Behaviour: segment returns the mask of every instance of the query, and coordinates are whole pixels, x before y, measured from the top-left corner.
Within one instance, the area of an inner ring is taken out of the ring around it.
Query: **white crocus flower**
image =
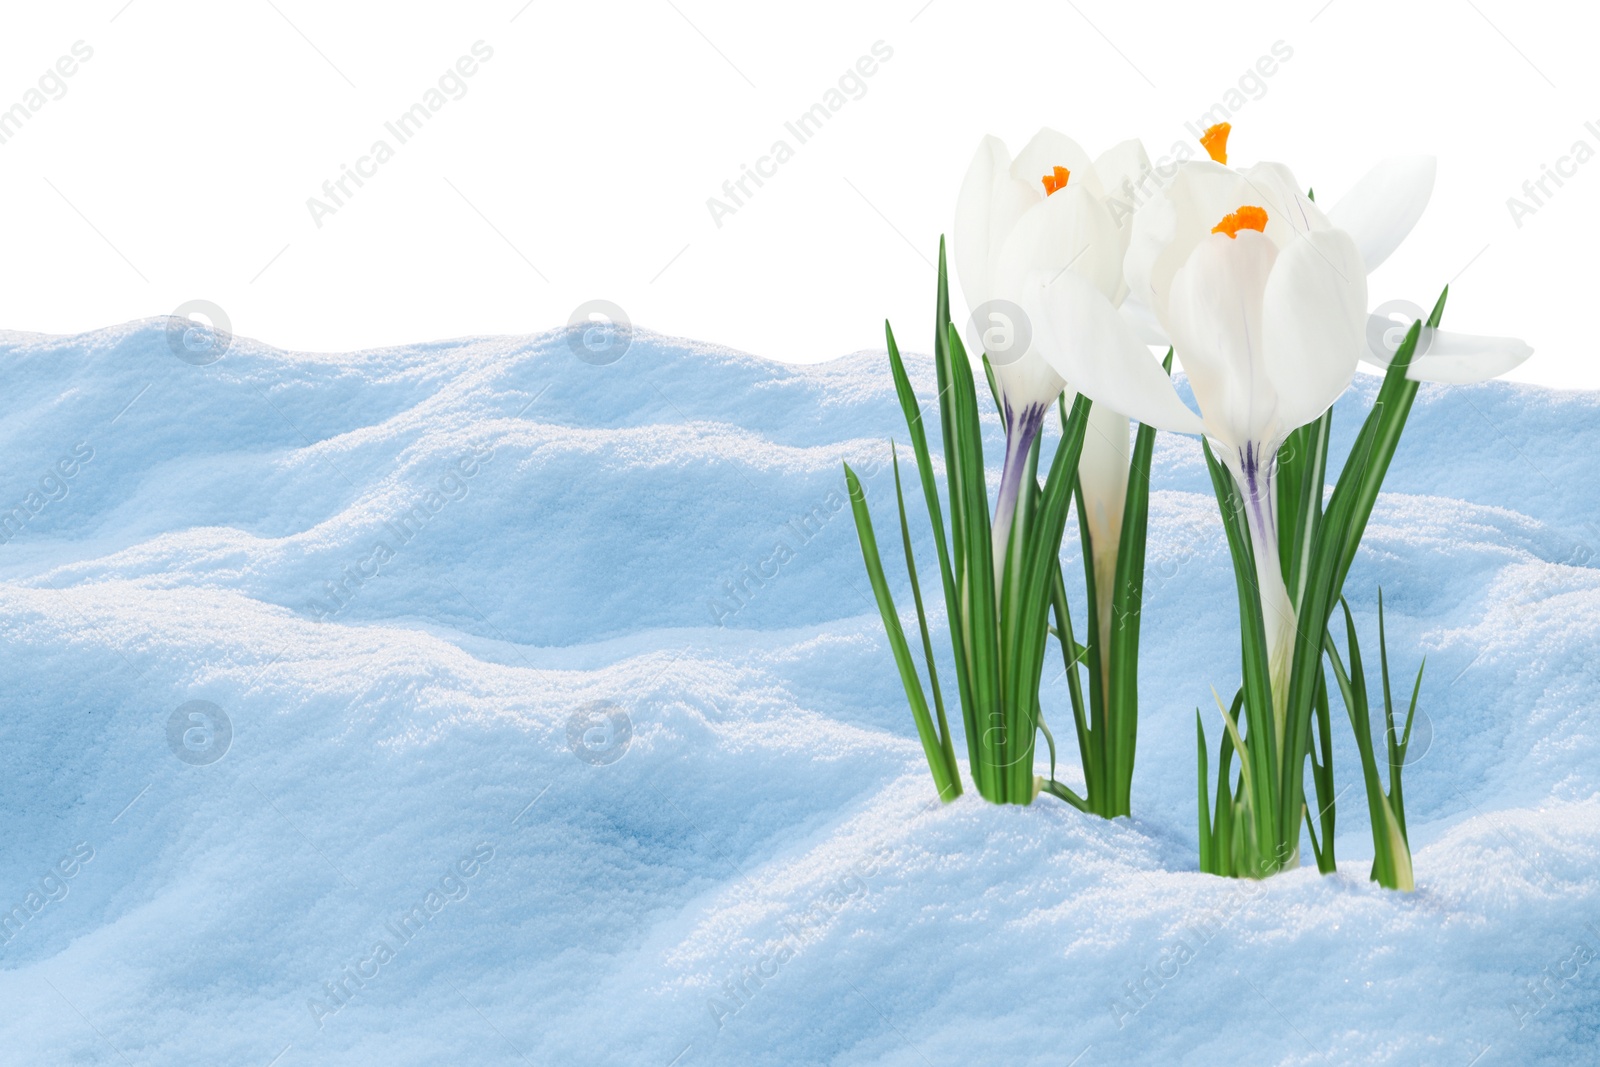
[[[992,527],[996,578],[1002,573],[1027,456],[1049,410],[1065,386],[1063,379],[1042,360],[1032,342],[1029,316],[1019,307],[1017,285],[1029,270],[1117,269],[1117,263],[1099,256],[1075,265],[1071,259],[1081,243],[1094,243],[1095,230],[1109,228],[1109,220],[1097,219],[1086,196],[1086,176],[1090,163],[1080,148],[1068,139],[1042,130],[1015,161],[1000,138],[985,136],[974,155],[958,196],[953,249],[957,275],[974,321],[983,330],[982,341],[992,369],[1006,441],[1000,488]]]
[[[1070,348],[1062,372],[1098,403],[1130,410],[1142,405],[1152,425],[1193,432],[1197,420],[1238,482],[1254,544],[1276,704],[1285,696],[1296,619],[1278,561],[1275,497],[1276,454],[1287,433],[1320,416],[1350,384],[1364,343],[1366,288],[1363,256],[1354,238],[1333,226],[1281,164],[1260,164],[1242,172],[1207,160],[1183,165],[1169,185],[1136,213],[1127,264],[1128,282],[1141,293],[1181,359],[1202,415],[1195,420],[1123,318],[1114,314],[1101,327],[1119,343]],[[1071,320],[1084,295],[1056,283],[1047,288],[1044,315],[1057,326]],[[1096,354],[1116,351],[1140,376],[1105,373]]]
[[[1282,575],[1277,538],[1275,469],[1278,448],[1289,432],[1320,417],[1344,391],[1354,376],[1364,338],[1367,293],[1361,253],[1350,235],[1333,227],[1301,193],[1286,170],[1269,165],[1240,174],[1211,174],[1197,164],[1176,182],[1192,199],[1178,208],[1166,261],[1177,266],[1155,292],[1157,312],[1172,337],[1201,410],[1206,429],[1238,484],[1252,537],[1274,695],[1281,716],[1294,640],[1295,614]]]
[[[1523,363],[1534,352],[1531,346],[1517,338],[1475,335],[1424,327],[1406,376],[1413,381],[1449,384],[1474,384],[1498,377]],[[1367,343],[1362,352],[1362,360],[1379,367],[1387,367],[1413,321],[1423,316],[1420,308],[1403,305],[1410,314],[1397,319],[1381,313],[1390,304],[1380,308],[1368,317]]]
[[[1401,155],[1379,162],[1336,202],[1326,216],[1333,226],[1348,233],[1359,247],[1365,272],[1369,274],[1388,259],[1415,227],[1430,200],[1436,176],[1436,159],[1425,155]],[[1465,384],[1490,380],[1518,366],[1532,354],[1532,348],[1519,339],[1468,334],[1439,330],[1428,331],[1418,346],[1406,376],[1417,381]],[[1129,276],[1133,291],[1122,307],[1135,335],[1149,345],[1168,345],[1171,341],[1150,305],[1149,278]],[[1398,322],[1384,313],[1385,305],[1370,315],[1361,358],[1370,364],[1386,368],[1411,321]],[[1202,141],[1215,162],[1226,164],[1229,124],[1223,123],[1209,129]],[[1151,183],[1161,186],[1160,176],[1143,173],[1124,183],[1122,189],[1129,203],[1138,202]],[[1160,234],[1146,234],[1159,241]]]
[[[1148,357],[1147,343],[1173,343],[1201,411],[1203,429],[1240,486],[1254,545],[1277,715],[1282,718],[1296,617],[1280,572],[1275,515],[1276,451],[1289,432],[1321,416],[1348,386],[1363,355],[1385,363],[1388,353],[1369,350],[1366,273],[1384,261],[1412,229],[1432,191],[1433,160],[1404,156],[1379,164],[1338,204],[1335,218],[1324,216],[1286,167],[1267,162],[1239,171],[1226,167],[1226,128],[1216,128],[1203,140],[1213,159],[1181,164],[1135,212],[1124,271],[1130,291],[1118,317],[1097,320],[1103,337],[1096,344],[1063,346],[1055,368],[1098,404],[1125,410],[1162,429],[1196,432],[1192,415]],[[1423,358],[1413,363],[1409,376],[1418,380],[1474,381],[1493,376],[1526,358],[1528,347],[1513,339],[1479,338],[1436,331]],[[1080,286],[1059,282],[1047,286],[1040,316],[1050,328],[1065,330],[1083,319],[1087,300]],[[1114,373],[1104,360],[1114,354],[1132,373]],[[1371,324],[1379,337],[1393,323],[1375,318]]]
[[[1432,156],[1397,156],[1379,163],[1340,199],[1327,214],[1332,225],[1348,232],[1358,245],[1368,275],[1387,259],[1416,225],[1431,195],[1436,167]],[[1522,363],[1532,354],[1532,348],[1520,339],[1472,335],[1440,330],[1424,330],[1406,375],[1411,380],[1458,384],[1479,382],[1495,378]],[[1411,322],[1397,324],[1381,313],[1370,315],[1362,359],[1374,365],[1386,368]]]
[[[961,189],[955,222],[954,257],[963,293],[979,325],[1000,324],[999,344],[987,344],[1008,444],[994,523],[995,567],[1000,572],[1027,455],[1054,400],[1070,384],[1060,371],[1068,363],[1063,348],[1137,342],[1107,331],[1127,290],[1121,270],[1129,232],[1118,225],[1106,193],[1150,166],[1138,141],[1123,142],[1093,162],[1074,140],[1045,128],[1013,159],[1000,139],[987,136],[979,146]],[[1080,482],[1097,550],[1104,545],[1113,571],[1127,477],[1128,416],[1113,404],[1094,404],[1080,464]],[[1139,380],[1139,368],[1109,351],[1090,380],[1106,374]],[[1076,304],[1060,317],[1044,314],[1042,300],[1051,291],[1071,293]],[[1174,396],[1171,405],[1158,405],[1168,422],[1190,420],[1181,428],[1198,430],[1198,423]],[[1143,351],[1144,371],[1162,378],[1160,367]]]

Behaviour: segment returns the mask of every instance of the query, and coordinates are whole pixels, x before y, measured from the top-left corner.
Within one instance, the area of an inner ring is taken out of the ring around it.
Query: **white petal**
[[[1126,254],[1132,230],[1131,222],[1138,200],[1150,193],[1141,193],[1139,187],[1142,181],[1151,192],[1155,189],[1150,161],[1142,143],[1135,138],[1114,146],[1097,158],[1094,164],[1095,172],[1102,186],[1112,220],[1116,225],[1120,244],[1119,259]],[[1130,289],[1124,280],[1112,296],[1113,303],[1119,305]]]
[[[1263,332],[1266,374],[1278,396],[1277,433],[1281,435],[1320,416],[1347,389],[1366,344],[1366,280],[1359,251],[1351,238],[1340,230],[1328,230],[1299,237],[1281,250],[1268,282],[1264,301]]]
[[[1291,171],[1283,164],[1267,162],[1257,164],[1239,173],[1246,187],[1244,203],[1251,203],[1264,208],[1268,214],[1266,233],[1282,250],[1298,234],[1312,233],[1331,228],[1331,223],[1300,186]]]
[[[1079,485],[1097,555],[1110,548],[1113,560],[1120,534],[1130,469],[1130,422],[1128,417],[1108,405],[1096,402],[1091,407],[1079,462]]]
[[[1338,201],[1329,214],[1330,222],[1351,235],[1360,250],[1365,269],[1369,273],[1386,260],[1410,232],[1422,214],[1430,198],[1435,178],[1436,162],[1432,156],[1395,156],[1378,164]]]
[[[1076,183],[1087,188],[1097,196],[1103,195],[1103,190],[1095,173],[1093,164],[1086,152],[1072,139],[1054,129],[1042,128],[1018,154],[1008,173],[1015,180],[1025,183],[1040,193],[1044,192],[1042,177],[1052,173],[1055,166],[1065,167],[1070,173],[1068,187]]]
[[[1170,164],[1156,171],[1154,183],[1160,186],[1154,194],[1141,201],[1130,223],[1130,238],[1124,261],[1124,273],[1130,291],[1129,297],[1149,308],[1159,321],[1165,312],[1164,296],[1174,269],[1166,255],[1177,236],[1179,219],[1178,206],[1172,194],[1172,187],[1187,168],[1198,164]],[[1158,283],[1162,288],[1162,299],[1158,300],[1156,289]]]
[[[1131,295],[1150,307],[1170,333],[1171,327],[1167,320],[1167,303],[1173,277],[1220,219],[1251,200],[1240,199],[1251,192],[1236,171],[1208,159],[1181,163],[1169,184],[1136,211],[1124,268]]]
[[[1126,197],[1125,183],[1137,184],[1144,175],[1151,170],[1151,164],[1142,142],[1137,139],[1130,139],[1116,145],[1102,153],[1094,162],[1094,170],[1107,196],[1117,196]]]
[[[1039,274],[1025,293],[1024,307],[1032,319],[1035,343],[1044,359],[1075,388],[1096,402],[1160,429],[1189,433],[1201,433],[1201,420],[1182,403],[1164,371],[1145,346],[1135,339],[1124,320],[1101,291],[1071,270],[1052,279]]]
[[[1010,298],[996,300],[975,310],[966,327],[968,353],[976,373],[981,371],[982,357],[987,355],[998,395],[996,399],[1002,411],[1020,412],[1030,406],[1050,404],[1061,392],[1065,383],[1042,359],[1034,342],[1030,314],[1021,308],[1014,293]]]
[[[991,362],[991,366],[1000,395],[1000,406],[1015,413],[1033,406],[1047,406],[1054,403],[1065,387],[1065,382],[1042,357],[1037,347],[1032,347],[1019,359],[1002,365]]]
[[[1520,339],[1466,334],[1437,330],[1431,331],[1425,352],[1414,358],[1406,376],[1412,380],[1452,384],[1470,384],[1498,377],[1524,362],[1533,352],[1532,347]],[[1386,368],[1392,356],[1390,351],[1374,352],[1370,345],[1363,350],[1362,359],[1374,365]],[[1374,336],[1373,331],[1385,331],[1394,324],[1390,320],[1376,316],[1369,316],[1369,337]]]
[[[1265,234],[1281,249],[1300,234],[1329,229],[1330,222],[1302,190],[1291,171],[1279,163],[1259,163],[1245,170],[1236,170],[1206,159],[1179,164],[1172,179],[1162,182],[1159,169],[1146,185],[1162,188],[1136,211],[1124,267],[1131,295],[1143,302],[1165,326],[1167,296],[1174,276],[1198,246],[1225,216],[1247,205],[1261,207],[1268,213]]]
[[[993,263],[1002,244],[1017,222],[1041,197],[1009,177],[1010,157],[1004,143],[990,135],[980,143],[964,179],[958,198],[953,235],[952,255],[962,292],[970,308],[975,308],[991,298]]]
[[[1100,640],[1109,642],[1111,638],[1117,562],[1130,470],[1130,423],[1128,417],[1097,401],[1091,405],[1078,466],[1078,483],[1084,520],[1089,531],[1092,545],[1097,597],[1094,614]]]
[[[1009,299],[1032,275],[1043,272],[1052,277],[1067,270],[1087,278],[1109,298],[1114,297],[1121,282],[1121,243],[1107,206],[1085,187],[1070,185],[1036,203],[1018,222],[1000,250],[994,264],[993,295]]]
[[[1130,296],[1119,305],[1119,311],[1137,339],[1145,344],[1165,347],[1169,347],[1171,343],[1166,332],[1148,306]]]
[[[990,353],[996,379],[1005,400],[1017,411],[1030,404],[1052,401],[1065,385],[1058,373],[1043,361],[1038,338],[1022,295],[1036,277],[1051,279],[1065,273],[1083,277],[1103,293],[1113,293],[1120,281],[1120,256],[1116,233],[1105,206],[1082,185],[1070,185],[1037,202],[1013,228],[995,260],[992,287],[993,298],[1013,301],[1023,308],[1035,337],[1033,347],[1011,360]]]
[[[1461,334],[1436,329],[1426,352],[1407,369],[1407,377],[1412,380],[1454,384],[1471,384],[1495,378],[1517,367],[1532,355],[1534,349],[1524,341],[1514,338]]]
[[[1189,259],[1173,276],[1167,325],[1179,358],[1192,386],[1208,435],[1233,448],[1269,439],[1276,424],[1276,396],[1266,370],[1263,329],[1263,302],[1279,251],[1270,239],[1254,230],[1240,230],[1236,237],[1213,233],[1195,247]]]

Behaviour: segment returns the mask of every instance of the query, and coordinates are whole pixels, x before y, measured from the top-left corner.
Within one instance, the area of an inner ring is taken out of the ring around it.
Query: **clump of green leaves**
[[[979,794],[996,803],[1030,803],[1043,786],[1083,808],[1084,802],[1062,784],[1035,779],[1033,764],[1040,727],[1039,684],[1050,630],[1048,616],[1059,571],[1059,549],[1070,505],[1090,402],[1080,396],[1063,422],[1063,431],[1042,486],[1037,477],[1040,443],[1033,443],[1011,535],[997,582],[975,381],[965,346],[950,320],[945,255],[941,241],[935,329],[935,358],[949,522],[935,481],[924,420],[890,328],[886,327],[890,365],[909,434],[938,559],[971,777]],[[938,794],[947,801],[961,794],[962,787],[913,551],[897,455],[894,465],[901,538],[917,616],[928,688],[924,687],[886,580],[871,517],[859,479],[847,463],[845,470],[863,558]]]
[[[1286,694],[1273,694],[1254,551],[1237,483],[1205,443],[1204,449],[1232,555],[1240,615],[1243,682],[1229,707],[1216,700],[1224,722],[1212,802],[1205,730],[1197,710],[1198,809],[1201,869],[1218,875],[1259,875],[1298,865],[1302,822],[1307,826],[1320,870],[1335,870],[1333,843],[1336,797],[1333,780],[1330,711],[1322,657],[1335,655],[1325,633],[1417,392],[1419,384],[1406,376],[1424,324],[1414,323],[1389,365],[1377,397],[1329,494],[1325,492],[1332,410],[1291,434],[1280,452],[1278,478],[1279,562],[1296,615],[1296,630]],[[1376,877],[1386,885],[1409,886],[1411,879],[1403,824],[1381,786],[1374,791],[1376,763],[1363,756],[1374,829],[1388,828],[1378,862],[1389,865]],[[1352,723],[1365,718],[1364,687],[1340,685]],[[1428,329],[1438,327],[1449,289],[1445,289],[1427,321]],[[1317,816],[1306,800],[1305,766],[1310,761]],[[1283,701],[1283,738],[1277,737],[1274,696]],[[1357,727],[1358,743],[1370,749],[1370,736]],[[1393,789],[1398,790],[1398,773],[1391,767]],[[1351,627],[1352,659],[1357,654]]]
[[[1356,628],[1348,603],[1340,597],[1346,625],[1346,644],[1350,661],[1348,673],[1330,631],[1325,636],[1325,651],[1342,696],[1358,746],[1366,789],[1375,854],[1370,878],[1388,888],[1407,890],[1415,889],[1404,804],[1402,773],[1410,743],[1425,662],[1417,672],[1402,732],[1396,732],[1395,706],[1390,681],[1381,589],[1378,598],[1378,623],[1380,664],[1389,783],[1387,790],[1381,778],[1372,735],[1367,681]]]

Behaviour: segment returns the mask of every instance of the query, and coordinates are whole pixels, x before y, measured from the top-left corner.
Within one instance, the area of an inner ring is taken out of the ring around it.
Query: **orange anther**
[[[1047,196],[1066,187],[1070,173],[1066,168],[1054,165],[1052,174],[1047,174],[1041,179],[1046,191]]]
[[[1201,137],[1200,142],[1212,160],[1225,165],[1227,161],[1227,143],[1231,128],[1231,123],[1223,122],[1210,126]]]
[[[1235,212],[1225,216],[1218,225],[1213,228],[1212,233],[1224,233],[1231,239],[1236,239],[1239,230],[1246,229],[1263,232],[1268,218],[1266,211],[1260,206],[1242,206]]]

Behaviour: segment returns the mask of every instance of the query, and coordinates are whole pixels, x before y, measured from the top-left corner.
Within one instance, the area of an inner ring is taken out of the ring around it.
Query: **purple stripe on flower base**
[[[1273,478],[1276,462],[1276,449],[1268,449],[1261,444],[1249,442],[1238,452],[1250,524],[1257,534],[1258,545],[1276,545],[1276,510],[1273,504]]]
[[[1042,425],[1048,405],[1037,403],[1026,405],[1019,414],[1014,414],[1008,400],[1003,406],[1003,419],[1006,432],[1006,449],[993,526],[995,551],[994,563],[997,575],[1003,571],[1004,554],[1019,497],[1021,481],[1029,453]]]

